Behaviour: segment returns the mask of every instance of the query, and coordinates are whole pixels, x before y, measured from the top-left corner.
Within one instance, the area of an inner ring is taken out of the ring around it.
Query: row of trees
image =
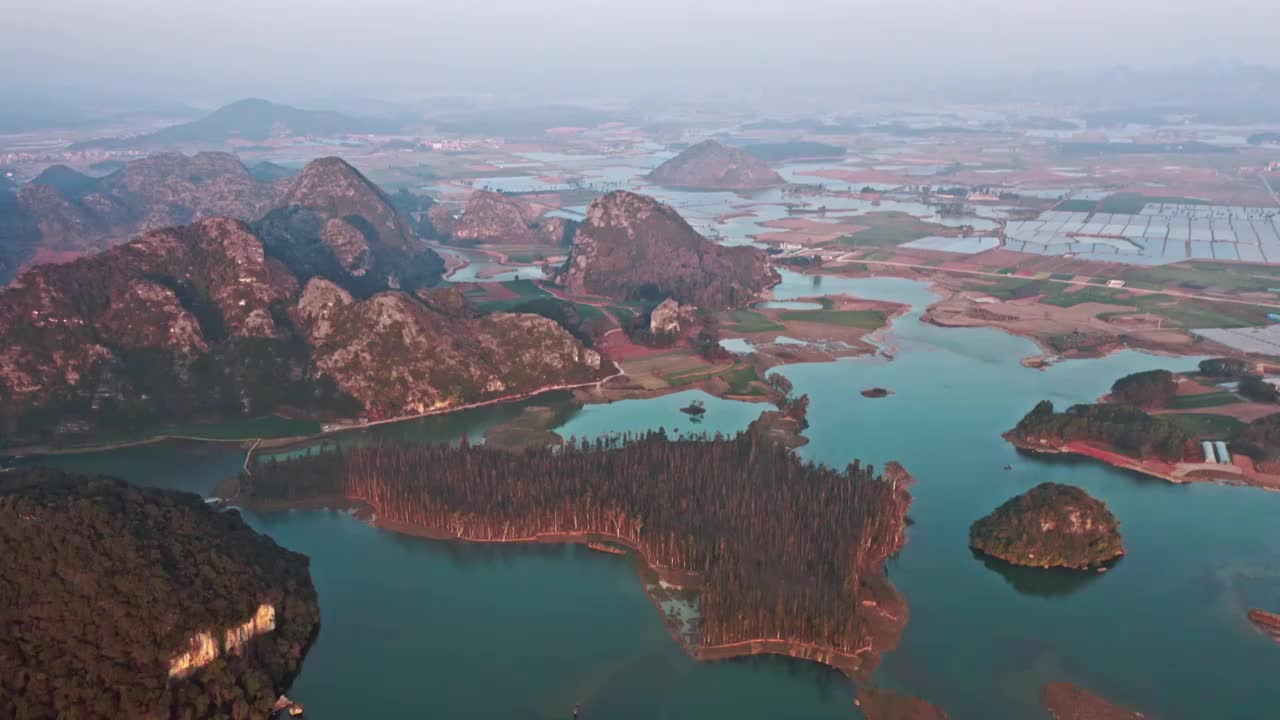
[[[893,464],[883,476],[856,461],[842,471],[802,462],[784,448],[748,433],[708,440],[673,440],[660,432],[631,437],[569,442],[558,449],[534,448],[518,454],[462,444],[458,447],[367,446],[311,457],[262,464],[242,480],[242,492],[251,500],[285,501],[338,494],[370,504],[380,518],[478,541],[521,541],[549,533],[578,537],[608,536],[638,549],[653,567],[696,574],[702,583],[703,647],[767,638],[813,643],[851,654],[870,646],[871,631],[862,601],[884,582],[884,561],[902,546],[909,502],[905,471]]]
[[[1177,393],[1177,382],[1173,372],[1166,370],[1152,370],[1128,375],[1117,380],[1112,386],[1111,395],[1115,401],[1139,407],[1150,408],[1164,408],[1173,400]]]

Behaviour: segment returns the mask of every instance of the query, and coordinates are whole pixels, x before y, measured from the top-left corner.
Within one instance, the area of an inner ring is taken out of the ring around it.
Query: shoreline
[[[625,547],[636,566],[643,590],[662,618],[671,636],[690,657],[706,662],[769,654],[820,663],[841,672],[855,682],[869,680],[871,672],[878,663],[880,653],[893,647],[877,647],[875,641],[851,654],[824,645],[782,638],[754,638],[721,645],[694,645],[667,623],[660,605],[661,599],[649,590],[643,575],[650,573],[661,581],[682,589],[701,592],[703,578],[697,573],[652,563],[632,539],[607,533],[585,532],[540,533],[529,537],[498,539],[474,539],[440,528],[430,528],[379,518],[367,501],[347,498],[347,502],[370,512],[369,524],[382,530],[437,541],[482,544],[540,544],[588,546],[593,543],[611,543]],[[885,577],[882,585],[905,610],[907,602]],[[896,634],[905,628],[906,612],[901,617],[890,615],[881,610],[882,614],[897,622]],[[870,667],[862,656],[872,652]]]
[[[350,432],[378,426],[449,414],[494,405],[518,402],[552,392],[567,391],[575,393],[587,387],[599,387],[625,374],[615,362],[615,372],[607,377],[582,383],[545,386],[529,391],[452,407],[435,409],[423,413],[396,417],[356,424],[336,426],[332,429],[315,434],[272,438],[249,436],[238,438],[215,438],[162,434],[136,440],[97,443],[67,448],[54,448],[47,445],[34,445],[0,449],[0,457],[23,458],[59,455],[88,454],[173,441],[182,441],[252,445],[254,449],[283,449],[307,446],[323,440]]]
[[[1208,341],[1185,343],[1186,347],[1145,340],[1140,336],[1120,334],[1111,341],[1080,350],[1057,351],[1048,345],[1040,335],[1020,330],[1000,321],[966,316],[962,319],[952,320],[939,317],[940,308],[948,303],[969,302],[963,294],[969,290],[947,283],[946,278],[967,275],[963,272],[898,263],[858,260],[850,260],[866,267],[861,270],[839,265],[801,269],[796,272],[806,275],[832,275],[855,278],[895,277],[926,283],[930,291],[940,297],[922,310],[920,321],[942,328],[989,328],[1033,342],[1038,352],[1020,360],[1025,367],[1042,369],[1063,360],[1098,359],[1127,350],[1131,350],[1164,357],[1186,357],[1208,355],[1231,357],[1248,357],[1238,351]],[[1222,298],[1202,298],[1208,300],[1253,305],[1258,303]]]
[[[869,645],[849,653],[823,644],[780,638],[754,638],[712,646],[696,645],[669,623],[661,605],[662,599],[651,590],[646,575],[679,590],[701,592],[703,577],[694,572],[652,563],[632,539],[614,534],[585,531],[542,533],[527,537],[495,539],[468,537],[443,528],[432,528],[381,518],[368,500],[332,495],[323,497],[264,503],[256,501],[243,502],[234,497],[217,499],[221,504],[260,513],[287,512],[293,510],[328,510],[350,511],[374,528],[388,532],[435,541],[496,545],[515,544],[581,545],[584,549],[595,543],[611,543],[628,549],[621,557],[629,559],[636,568],[638,581],[673,640],[694,660],[709,662],[766,654],[819,663],[838,671],[856,684],[869,683],[882,653],[895,650],[910,611],[905,598],[890,582],[885,572],[873,579],[873,598],[862,600],[862,607],[877,613],[866,620],[872,628]],[[885,604],[897,612],[885,610]]]
[[[1087,458],[1121,470],[1128,470],[1176,484],[1209,483],[1227,486],[1251,487],[1272,491],[1280,491],[1280,478],[1260,477],[1235,465],[1225,466],[1196,463],[1181,463],[1173,464],[1135,459],[1096,444],[1076,442],[1059,445],[1042,445],[1020,439],[1007,432],[1001,436],[1020,451],[1036,455],[1058,455]],[[1221,467],[1233,467],[1235,472],[1222,471]]]

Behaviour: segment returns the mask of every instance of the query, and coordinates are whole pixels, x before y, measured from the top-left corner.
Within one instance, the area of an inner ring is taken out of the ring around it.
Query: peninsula
[[[1081,455],[1173,482],[1215,481],[1280,490],[1280,395],[1271,384],[1251,372],[1252,364],[1237,359],[1217,358],[1200,362],[1199,371],[1179,374],[1158,370],[1137,373],[1118,379],[1102,402],[1076,405],[1057,413],[1051,401],[1042,401],[1003,437],[1019,448],[1034,453]]]
[[[905,602],[888,582],[883,564],[903,547],[911,477],[894,462],[880,473],[855,461],[842,471],[803,462],[784,447],[750,433],[712,440],[674,440],[659,432],[621,439],[569,442],[559,448],[533,447],[518,453],[464,444],[458,447],[368,446],[282,461],[259,462],[247,474],[217,490],[219,496],[240,505],[277,507],[341,501],[366,505],[380,527],[441,539],[481,542],[609,542],[632,549],[654,589],[673,584],[696,592],[699,621],[690,632],[675,633],[695,658],[716,659],[762,653],[786,655],[822,662],[863,680],[877,664],[879,652],[894,647],[907,616]]]

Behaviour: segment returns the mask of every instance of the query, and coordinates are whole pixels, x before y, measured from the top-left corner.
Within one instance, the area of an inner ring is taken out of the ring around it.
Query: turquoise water
[[[1245,609],[1280,605],[1280,493],[1210,485],[1176,486],[1083,461],[1039,459],[1018,454],[998,436],[1042,397],[1063,404],[1092,400],[1121,374],[1151,368],[1189,369],[1195,358],[1169,359],[1129,352],[1098,360],[1064,362],[1040,372],[1018,364],[1037,351],[1031,343],[988,329],[943,329],[918,322],[919,312],[933,297],[924,285],[903,279],[822,279],[787,272],[774,294],[781,300],[841,292],[915,305],[882,340],[893,359],[877,356],[780,369],[812,401],[805,457],[841,466],[855,456],[877,464],[898,459],[917,477],[908,545],[890,565],[890,577],[912,606],[901,648],[885,655],[877,681],[935,702],[957,719],[1014,720],[1043,717],[1036,703],[1039,686],[1064,679],[1166,719],[1272,718],[1280,684],[1280,648],[1248,627]],[[285,546],[309,554],[323,612],[322,632],[292,693],[308,705],[307,716],[321,720],[357,717],[562,718],[579,702],[585,718],[852,718],[853,687],[838,675],[814,664],[769,658],[700,665],[684,656],[667,634],[626,559],[574,547],[486,547],[428,541],[375,530],[343,512],[301,511],[248,517]],[[1045,480],[1075,483],[1106,502],[1120,519],[1129,554],[1105,575],[1019,571],[975,558],[966,546],[968,524],[1013,495]],[[579,436],[662,427],[670,431],[733,432],[766,408],[691,393],[590,407],[568,414],[560,433]],[[240,450],[223,446],[158,446],[52,459],[61,466],[119,474],[139,482],[207,491],[244,461]],[[449,441],[465,433],[475,438],[518,408],[491,408],[369,430],[407,440]],[[678,410],[698,397],[709,410],[697,426]],[[885,399],[864,399],[858,391],[877,385],[895,391]]]

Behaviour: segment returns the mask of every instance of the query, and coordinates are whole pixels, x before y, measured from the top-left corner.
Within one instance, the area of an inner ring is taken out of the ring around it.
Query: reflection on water
[[[1014,590],[1026,595],[1045,597],[1057,597],[1069,595],[1102,578],[1107,573],[1059,568],[1035,568],[1015,565],[973,550],[971,555],[988,569],[1000,575]],[[1107,565],[1108,571],[1119,564],[1124,560],[1120,558]]]

